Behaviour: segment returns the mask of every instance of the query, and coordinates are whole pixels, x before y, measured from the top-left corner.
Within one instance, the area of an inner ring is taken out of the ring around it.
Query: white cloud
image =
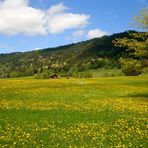
[[[81,28],[87,25],[88,24],[88,20],[90,16],[88,15],[83,14],[79,14],[69,13],[65,10],[69,9],[66,7],[61,3],[60,4],[53,6],[49,9],[47,15],[48,31],[53,34],[60,33],[66,30],[66,29],[70,29]]]
[[[31,49],[34,51],[40,50],[42,48],[33,48],[35,49]]]
[[[99,29],[95,29],[88,31],[88,35],[87,33],[88,39],[98,38],[96,37],[101,37],[108,34],[108,33]]]
[[[67,8],[69,7],[64,6],[63,3],[59,3],[59,4],[51,6],[48,10],[49,15],[54,15],[62,12],[69,9]]]
[[[99,29],[94,29],[86,31],[87,30],[80,29],[82,30],[77,30],[70,35],[65,37],[67,38],[64,39],[70,40],[74,42],[81,41],[82,37],[84,39],[90,39],[97,38],[101,37],[105,35],[108,35],[108,33]]]
[[[48,33],[55,34],[60,33],[68,29],[81,28],[87,25],[88,23],[89,15],[81,14],[68,13],[68,8],[61,3],[50,7],[47,11],[45,11],[38,9],[29,6],[29,0],[14,0],[16,1],[9,0],[5,0],[0,2],[0,33],[11,35],[15,35],[21,33],[29,35],[44,35]]]
[[[44,26],[45,23],[44,18],[45,14],[41,10],[35,9],[31,7],[28,6],[28,1],[26,0],[18,0],[14,1],[10,0],[5,0],[0,6],[0,32],[6,34],[11,35],[15,35],[21,33],[32,35],[41,34],[46,34],[46,32]]]
[[[81,30],[77,30],[70,35],[65,37],[66,40],[71,40],[69,41],[75,42],[80,41],[81,38],[84,37],[84,39],[87,33],[87,31]]]

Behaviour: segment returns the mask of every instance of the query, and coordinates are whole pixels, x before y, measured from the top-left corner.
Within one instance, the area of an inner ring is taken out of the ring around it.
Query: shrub
[[[121,68],[122,72],[127,76],[136,76],[142,73],[142,66],[141,62],[135,59],[128,59],[130,58],[126,59],[121,58],[120,60]]]
[[[50,77],[50,75],[48,71],[46,71],[44,72],[35,74],[35,78],[38,79],[49,79]]]
[[[18,73],[19,72],[14,71],[10,73],[10,77],[12,78],[19,77],[22,75]]]
[[[92,78],[92,73],[90,72],[73,72],[71,76],[75,78]]]
[[[142,73],[148,73],[148,67],[145,67],[142,71]]]

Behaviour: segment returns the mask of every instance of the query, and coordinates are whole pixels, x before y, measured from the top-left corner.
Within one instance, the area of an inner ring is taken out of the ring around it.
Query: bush
[[[121,68],[122,72],[127,76],[136,76],[142,73],[142,66],[141,62],[135,59],[125,59],[121,58],[120,60]]]
[[[35,74],[35,78],[38,79],[49,79],[50,77],[50,75],[48,71],[46,71],[44,72]]]
[[[144,73],[148,73],[148,67],[146,67],[141,71]]]
[[[10,73],[10,78],[21,77],[21,74],[15,71],[14,71]]]
[[[10,74],[8,72],[0,71],[0,78],[9,78],[10,76]]]
[[[102,75],[105,77],[115,77],[115,74],[113,73],[106,72]]]
[[[89,69],[93,69],[104,68],[109,68],[118,67],[118,65],[116,61],[110,58],[99,58],[95,60],[95,59],[92,60],[89,66]]]
[[[75,78],[92,78],[92,73],[90,72],[73,72],[71,76]]]

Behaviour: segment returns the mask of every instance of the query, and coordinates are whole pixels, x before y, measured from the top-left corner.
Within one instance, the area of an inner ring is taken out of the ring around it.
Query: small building
[[[53,79],[57,79],[59,77],[55,74],[53,75],[51,75],[50,78]]]

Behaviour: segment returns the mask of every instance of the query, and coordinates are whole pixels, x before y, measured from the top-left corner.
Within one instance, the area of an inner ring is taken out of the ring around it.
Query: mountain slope
[[[123,55],[125,54],[125,49],[115,47],[113,43],[111,42],[116,38],[118,38],[129,37],[129,33],[134,31],[129,31],[121,33],[115,34],[112,35],[81,42],[79,43],[62,46],[57,47],[53,48],[49,48],[40,50],[27,52],[23,53],[20,52],[8,54],[0,54],[0,77],[5,77],[26,76],[33,75],[38,72],[42,72],[46,70],[53,70],[54,72],[58,72],[65,71],[63,72],[74,71],[81,71],[89,69],[93,69],[105,66],[118,66],[118,64],[117,59]]]

